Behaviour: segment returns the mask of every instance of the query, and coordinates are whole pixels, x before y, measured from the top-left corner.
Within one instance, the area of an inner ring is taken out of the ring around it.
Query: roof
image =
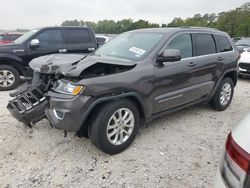
[[[172,33],[180,31],[196,31],[209,32],[225,34],[225,32],[212,28],[202,27],[166,27],[162,28],[150,28],[134,30],[134,32],[151,32],[168,33]],[[133,32],[132,30],[131,32]]]
[[[49,27],[46,27],[34,28],[40,30],[43,29],[50,29],[63,28],[88,28],[90,27],[82,26],[47,26]]]

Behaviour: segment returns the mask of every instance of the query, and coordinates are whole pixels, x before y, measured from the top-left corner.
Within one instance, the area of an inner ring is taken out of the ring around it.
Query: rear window
[[[206,55],[216,53],[216,48],[214,40],[212,35],[208,34],[195,34],[195,40],[196,52],[196,56]]]
[[[67,38],[69,43],[76,44],[87,43],[91,42],[91,37],[89,31],[85,29],[69,29],[67,32]]]
[[[233,49],[230,43],[226,37],[225,36],[215,35],[214,36],[216,43],[217,48],[217,52],[221,52],[232,51]]]

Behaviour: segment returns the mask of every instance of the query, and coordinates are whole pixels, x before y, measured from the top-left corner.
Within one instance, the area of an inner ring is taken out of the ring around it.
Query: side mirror
[[[30,43],[30,47],[33,49],[38,48],[40,45],[40,41],[37,39],[32,39]]]
[[[165,49],[159,57],[158,56],[157,62],[160,63],[167,62],[171,62],[180,61],[181,59],[181,51],[177,49]]]

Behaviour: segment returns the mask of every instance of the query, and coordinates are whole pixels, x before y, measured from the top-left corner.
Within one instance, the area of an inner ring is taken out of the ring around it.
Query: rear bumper
[[[58,94],[53,92],[49,92],[48,95],[50,97],[49,104],[49,108],[45,109],[45,113],[52,126],[58,129],[60,129],[68,131],[79,131],[82,126],[89,111],[89,109],[94,100],[92,97],[88,96],[79,95],[77,96],[71,96],[63,94]]]

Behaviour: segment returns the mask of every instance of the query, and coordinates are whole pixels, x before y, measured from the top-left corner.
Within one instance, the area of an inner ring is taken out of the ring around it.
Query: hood
[[[248,46],[236,45],[236,47],[242,54],[243,50],[243,49],[248,48],[250,47]]]
[[[73,54],[54,54],[52,55],[42,56],[38,58],[32,60],[29,65],[34,71],[46,74],[60,74],[69,77],[78,77],[83,71],[89,67],[98,63],[99,64],[108,64],[115,65],[130,66],[134,66],[136,63],[132,61],[121,59],[120,58],[106,57],[93,55]]]
[[[4,40],[0,40],[0,44],[12,44],[14,42],[12,41]]]
[[[1,44],[0,47],[0,53],[13,53],[20,52],[24,52],[24,47],[22,45],[16,44],[10,43],[12,44]]]
[[[246,51],[244,51],[241,55],[239,62],[246,63],[250,63],[250,52]]]

